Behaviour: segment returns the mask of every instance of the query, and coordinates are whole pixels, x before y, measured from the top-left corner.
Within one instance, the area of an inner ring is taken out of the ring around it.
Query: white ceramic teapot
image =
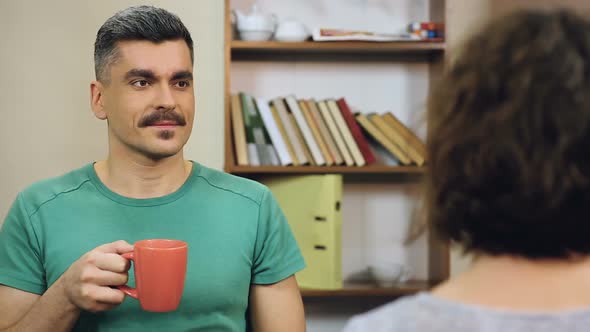
[[[237,21],[236,26],[241,40],[261,41],[270,39],[275,29],[277,20],[275,14],[264,14],[259,11],[256,3],[252,5],[249,15],[244,14],[237,10],[233,10]]]
[[[307,40],[310,36],[309,30],[307,28],[304,24],[294,19],[290,18],[279,23],[277,29],[276,29],[274,38],[279,41],[286,42],[299,42]]]

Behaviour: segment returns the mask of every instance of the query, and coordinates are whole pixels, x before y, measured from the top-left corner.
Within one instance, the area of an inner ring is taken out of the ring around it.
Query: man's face
[[[192,65],[189,48],[183,40],[176,40],[157,44],[147,41],[126,41],[117,43],[119,57],[110,67],[110,79],[108,84],[96,83],[100,88],[100,98],[95,98],[96,90],[93,86],[93,106],[96,116],[108,120],[110,144],[131,152],[138,153],[153,160],[157,160],[175,155],[183,148],[191,133],[194,116],[194,99]]]

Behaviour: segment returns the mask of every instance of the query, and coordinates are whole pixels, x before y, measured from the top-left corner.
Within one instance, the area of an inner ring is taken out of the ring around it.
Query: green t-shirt
[[[19,194],[0,230],[0,284],[38,294],[44,293],[72,263],[85,253],[100,245],[122,239],[130,243],[149,238],[167,238],[187,241],[189,246],[187,272],[183,296],[179,307],[175,312],[155,313],[142,311],[137,300],[127,297],[123,303],[113,310],[95,314],[83,311],[74,331],[246,331],[249,289],[251,284],[270,284],[285,279],[304,267],[304,261],[283,214],[269,190],[259,183],[227,174],[193,163],[192,173],[183,186],[173,193],[162,197],[147,199],[131,199],[112,192],[98,178],[91,164],[57,178],[39,182]],[[134,285],[134,277],[130,270],[130,285]]]

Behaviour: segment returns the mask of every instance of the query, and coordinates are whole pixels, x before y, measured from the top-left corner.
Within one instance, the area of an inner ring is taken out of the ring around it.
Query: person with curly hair
[[[429,105],[431,118],[428,141],[429,171],[426,177],[426,208],[431,226],[445,239],[461,245],[475,259],[468,270],[429,291],[404,298],[350,319],[345,332],[368,331],[453,331],[457,332],[476,331],[587,331],[590,324],[590,222],[586,219],[590,214],[590,50],[590,21],[568,11],[528,11],[513,13],[491,22],[465,43],[457,58],[446,70],[437,90],[431,96]]]

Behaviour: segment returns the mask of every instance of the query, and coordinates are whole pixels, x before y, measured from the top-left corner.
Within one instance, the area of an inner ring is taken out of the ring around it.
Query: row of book
[[[344,98],[317,101],[313,99],[298,99],[293,95],[271,99],[257,98],[243,92],[231,95],[231,114],[233,138],[237,166],[298,166],[302,165],[325,166],[364,166],[373,164],[394,165],[424,165],[426,158],[426,150],[422,141],[390,112],[384,114],[368,113],[353,113]]]

